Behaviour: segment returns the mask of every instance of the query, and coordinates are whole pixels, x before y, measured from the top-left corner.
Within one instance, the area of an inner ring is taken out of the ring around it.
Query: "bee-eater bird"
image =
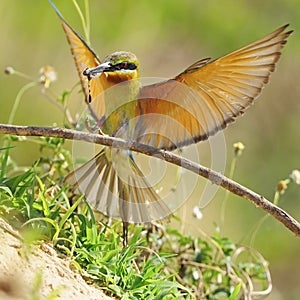
[[[160,149],[171,150],[205,140],[210,136],[223,129],[245,111],[259,95],[269,79],[281,54],[281,50],[292,31],[286,31],[288,25],[283,26],[266,36],[242,48],[215,60],[207,58],[198,61],[172,79],[153,84],[142,86],[139,79],[140,65],[135,55],[129,52],[121,51],[107,56],[102,62],[83,38],[70,27],[50,0],[49,0],[60,19],[71,49],[86,101],[102,133],[149,145]],[[149,183],[136,163],[130,151],[106,147],[93,158],[67,176],[66,181],[78,188],[85,194],[88,203],[95,209],[110,217],[120,217],[124,223],[147,223],[167,217],[173,212]]]

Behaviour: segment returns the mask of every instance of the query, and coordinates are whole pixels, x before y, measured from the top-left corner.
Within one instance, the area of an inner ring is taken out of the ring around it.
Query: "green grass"
[[[208,236],[203,232],[201,237],[185,236],[171,227],[162,225],[154,226],[151,231],[145,226],[130,226],[129,246],[123,247],[122,241],[122,223],[118,221],[110,221],[99,215],[95,215],[82,196],[74,194],[68,186],[64,185],[62,179],[70,169],[70,153],[65,149],[63,139],[39,138],[36,142],[41,152],[41,157],[26,170],[19,168],[10,158],[11,143],[16,143],[16,137],[6,137],[0,152],[1,175],[0,182],[0,215],[18,230],[27,243],[34,243],[38,241],[52,242],[60,255],[70,258],[72,263],[88,280],[96,283],[109,295],[125,299],[237,299],[251,290],[249,284],[258,284],[263,289],[268,286],[268,269],[266,261],[252,249],[241,247],[217,232],[212,236]]]

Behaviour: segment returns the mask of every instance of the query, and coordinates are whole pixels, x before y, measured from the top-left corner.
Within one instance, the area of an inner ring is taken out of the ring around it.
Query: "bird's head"
[[[87,76],[89,80],[98,77],[104,73],[108,81],[115,83],[119,83],[128,80],[135,79],[139,77],[139,62],[135,55],[129,52],[121,51],[107,56],[101,64],[96,67],[92,68],[88,68],[83,71],[83,75]]]

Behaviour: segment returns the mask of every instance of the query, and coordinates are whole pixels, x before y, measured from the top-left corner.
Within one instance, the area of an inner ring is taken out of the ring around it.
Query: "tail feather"
[[[65,181],[81,192],[85,194],[88,203],[95,209],[110,217],[117,218],[121,218],[123,222],[134,223],[147,223],[165,218],[171,214],[171,210],[169,208],[150,185],[141,171],[128,151],[124,151],[119,149],[113,150],[104,148],[92,159],[71,173],[66,177]]]

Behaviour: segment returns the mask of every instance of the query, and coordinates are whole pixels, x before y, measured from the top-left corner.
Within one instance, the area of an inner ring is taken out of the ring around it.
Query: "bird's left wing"
[[[216,60],[204,59],[194,64],[172,80],[143,87],[139,96],[136,108],[136,115],[138,119],[133,135],[133,140],[156,147],[170,150],[176,148],[206,139],[215,133],[224,128],[245,110],[259,95],[263,87],[269,80],[270,74],[274,71],[276,63],[280,56],[280,51],[292,31],[286,31],[287,25],[280,28],[263,38]]]

